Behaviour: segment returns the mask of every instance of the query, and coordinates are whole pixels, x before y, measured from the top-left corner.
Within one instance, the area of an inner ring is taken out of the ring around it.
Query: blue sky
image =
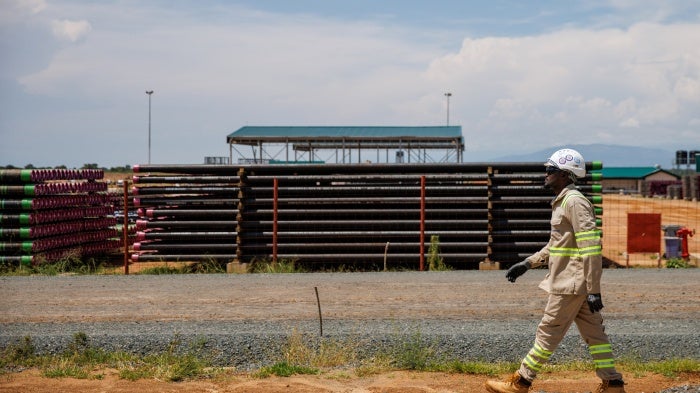
[[[478,161],[542,150],[550,146],[597,143],[667,149],[700,149],[700,2],[692,0],[494,1],[335,1],[331,0],[153,1],[1,0],[0,5],[0,164],[79,167],[88,162],[108,167],[146,163],[148,156],[148,90],[152,90],[152,163],[202,163],[205,156],[228,156],[226,135],[245,125],[444,125],[446,118],[445,92],[451,92],[450,125],[462,125],[466,145],[465,160]]]

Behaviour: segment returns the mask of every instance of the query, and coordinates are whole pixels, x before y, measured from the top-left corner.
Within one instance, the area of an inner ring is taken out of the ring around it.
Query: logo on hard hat
[[[567,164],[565,163],[569,161],[573,161],[577,164],[580,164],[580,159],[576,158],[570,154],[566,154],[568,155],[559,158],[559,164],[563,164],[561,165]]]

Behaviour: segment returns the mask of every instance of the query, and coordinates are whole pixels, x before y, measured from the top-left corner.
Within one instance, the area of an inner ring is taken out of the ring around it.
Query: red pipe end
[[[132,254],[131,256],[131,260],[134,262],[138,262],[139,258],[139,254]]]
[[[141,202],[140,198],[134,198],[133,200],[134,206],[141,206]]]
[[[147,225],[148,221],[146,220],[136,220],[136,229],[138,230],[142,230],[147,228]]]
[[[140,249],[141,243],[139,242],[135,242],[137,243],[133,243],[133,245],[132,245],[134,250],[136,251],[140,251]]]
[[[132,168],[134,173],[138,173],[140,170],[140,165],[138,164],[134,164]]]
[[[141,231],[138,231],[136,235],[136,240],[140,242],[146,240],[146,236],[145,232]]]
[[[139,195],[138,191],[138,187],[132,187],[132,195]]]

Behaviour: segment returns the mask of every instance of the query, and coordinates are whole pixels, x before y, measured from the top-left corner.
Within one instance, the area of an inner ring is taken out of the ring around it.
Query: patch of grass
[[[213,274],[226,273],[226,269],[224,265],[220,262],[214,259],[207,259],[196,263],[189,264],[184,267],[184,273],[207,274]]]
[[[264,260],[255,260],[251,262],[249,269],[249,273],[302,273],[307,271],[300,267],[296,266],[296,261],[292,260],[287,260],[283,259],[278,261]]]
[[[266,378],[272,375],[283,377],[288,377],[299,374],[306,375],[315,375],[320,373],[319,369],[306,366],[293,365],[283,361],[274,364],[270,366],[264,367],[254,374],[255,377],[260,378]]]
[[[0,275],[7,276],[18,276],[41,275],[53,276],[68,273],[80,275],[97,274],[107,274],[106,259],[102,258],[83,258],[78,250],[73,250],[61,259],[52,262],[48,262],[39,255],[35,256],[34,264],[28,266],[22,264],[16,265],[8,263],[0,263]]]
[[[447,271],[452,270],[450,266],[448,266],[444,263],[444,259],[440,256],[439,243],[439,235],[432,235],[428,254],[429,271]]]
[[[171,382],[175,382],[207,376],[211,376],[218,371],[210,368],[211,363],[208,358],[203,352],[205,341],[201,340],[192,344],[189,348],[183,351],[181,340],[177,336],[170,344],[167,351],[159,354],[146,355],[142,358],[133,359],[128,362],[122,362],[119,372],[120,377],[125,379],[132,380],[147,378],[154,378]]]
[[[173,266],[166,263],[164,265],[145,268],[141,269],[138,273],[144,275],[163,275],[178,274],[182,274],[186,273],[185,269],[181,266]]]
[[[435,348],[424,340],[419,330],[404,339],[399,339],[391,352],[393,360],[393,366],[398,369],[406,370],[427,371],[435,367],[439,360],[436,354]]]
[[[63,378],[67,377],[79,379],[90,379],[91,376],[90,369],[83,365],[79,365],[68,359],[62,358],[50,363],[43,369],[43,375],[49,378]]]
[[[18,343],[9,345],[0,352],[0,371],[24,367],[33,367],[36,363],[37,359],[35,346],[30,336],[26,336]]]
[[[301,334],[294,330],[290,336],[284,348],[283,355],[284,362],[297,365],[306,365],[316,367],[339,367],[345,365],[354,363],[357,358],[357,341],[352,339],[340,340],[325,338],[315,339]]]
[[[674,258],[667,260],[665,264],[666,268],[690,268],[691,266],[688,261],[682,258]]]
[[[353,370],[355,375],[361,377],[394,370],[408,370],[496,376],[511,373],[519,367],[519,363],[511,362],[490,363],[481,361],[465,361],[446,359],[438,354],[436,345],[429,342],[418,332],[404,336],[397,336],[393,345],[368,355],[363,355],[357,338],[338,339],[326,338],[314,338],[293,332],[276,362],[250,374],[254,377],[263,378],[271,376],[313,375],[322,373],[324,369],[339,372],[335,378],[351,378],[346,370]],[[46,377],[59,378],[102,379],[106,368],[116,370],[120,378],[127,380],[154,379],[174,382],[202,378],[213,378],[225,375],[225,370],[211,366],[211,353],[205,350],[207,341],[201,339],[185,346],[177,335],[165,352],[147,355],[134,355],[119,351],[108,351],[94,347],[85,333],[77,332],[64,353],[56,355],[37,355],[35,345],[29,336],[0,350],[0,372],[4,373],[21,370],[28,367],[37,367]],[[618,368],[624,373],[639,376],[658,374],[671,378],[687,373],[700,373],[700,359],[673,359],[658,361],[641,361],[637,359],[622,359],[617,362]],[[545,365],[541,373],[554,373],[562,371],[578,371],[593,372],[593,363],[588,359],[579,361]]]
[[[128,354],[121,351],[107,351],[92,346],[88,336],[84,333],[80,332],[75,334],[66,351],[58,355],[37,356],[31,338],[27,337],[20,343],[8,346],[2,353],[0,364],[3,370],[10,370],[21,367],[38,367],[46,377],[56,378],[69,377],[83,379],[101,379],[105,375],[98,371],[107,368],[116,369],[120,377],[129,380],[152,378],[169,381],[179,381],[203,377],[211,377],[218,374],[220,370],[211,367],[210,359],[204,351],[205,341],[201,340],[194,343],[188,348],[181,348],[182,342],[176,337],[170,344],[168,350],[162,353],[141,356]]]

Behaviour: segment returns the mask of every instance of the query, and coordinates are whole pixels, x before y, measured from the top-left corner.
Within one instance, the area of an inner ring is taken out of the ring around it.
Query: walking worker
[[[546,174],[544,185],[556,195],[552,201],[551,233],[549,243],[539,251],[508,269],[505,277],[512,283],[529,269],[548,264],[549,270],[539,287],[549,294],[543,317],[537,329],[534,345],[523,359],[520,367],[507,382],[487,381],[484,386],[490,393],[524,393],[528,391],[538,372],[553,354],[573,322],[575,322],[582,337],[586,343],[595,365],[596,375],[603,380],[596,393],[625,393],[621,374],[616,371],[611,344],[604,330],[603,319],[599,311],[603,308],[600,285],[602,273],[602,263],[600,231],[596,227],[595,215],[592,204],[575,186],[576,179],[585,177],[586,172],[584,159],[580,153],[571,149],[562,149],[555,152],[545,164]]]

